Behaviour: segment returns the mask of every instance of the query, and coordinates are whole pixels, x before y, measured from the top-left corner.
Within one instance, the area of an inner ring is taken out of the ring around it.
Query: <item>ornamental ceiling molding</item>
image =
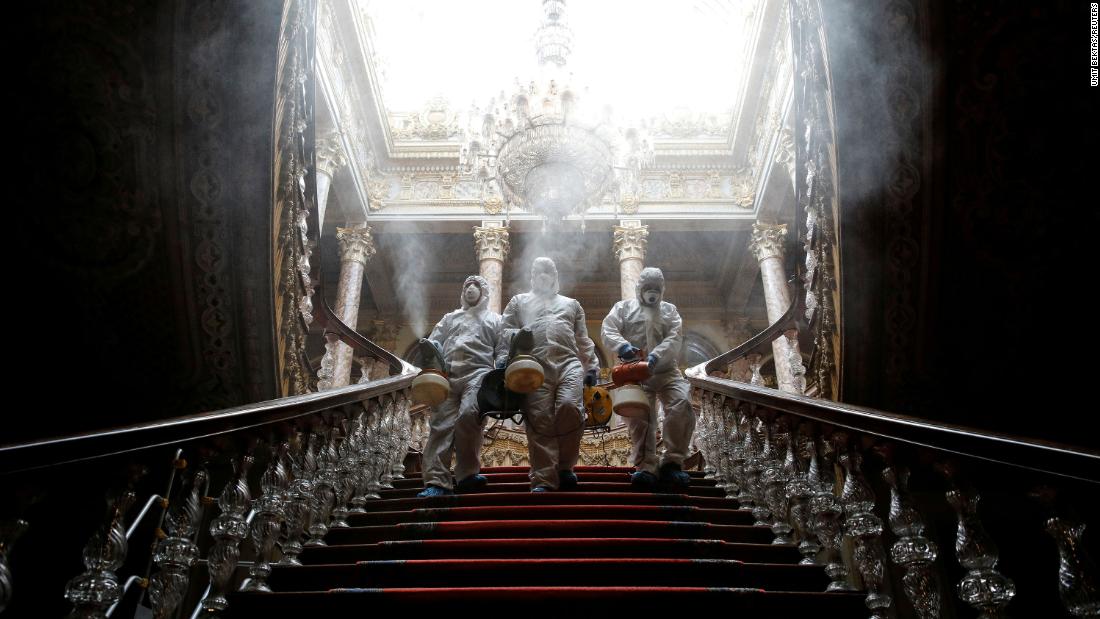
[[[411,113],[387,113],[378,77],[384,72],[373,44],[373,24],[363,5],[354,5],[348,0],[321,0],[318,39],[320,89],[345,140],[355,190],[365,210],[377,211],[396,201],[415,202],[412,197],[393,198],[387,186],[392,175],[457,172],[461,136],[454,125],[458,115],[441,100],[428,101],[421,110]],[[768,94],[767,103],[755,117],[748,161],[735,161],[736,122],[745,104],[744,95],[735,102],[731,116],[671,113],[649,122],[657,137],[654,146],[659,170],[705,171],[713,168],[748,167],[757,181],[773,161],[767,156],[781,120],[784,97],[775,93],[776,73],[782,68],[784,82],[790,81],[790,53],[784,36],[787,10],[767,11],[764,4],[745,18],[752,21],[746,46],[751,50],[759,49],[760,40],[771,38],[769,61],[746,76],[745,91]],[[724,199],[732,200],[734,208],[754,208],[755,191],[738,191]],[[641,204],[675,202],[671,183],[666,197],[638,198]],[[764,15],[779,13],[780,27],[774,28],[775,20]],[[643,168],[643,176],[653,173],[654,168]],[[702,196],[690,200],[721,200]],[[750,129],[741,126],[741,134]]]
[[[638,204],[728,204],[732,207],[742,209],[753,207],[756,197],[752,173],[749,169],[711,169],[693,170],[650,170],[643,172],[639,179]],[[370,180],[371,210],[381,210],[388,206],[430,205],[435,206],[468,206],[482,203],[480,183],[473,175],[447,171],[425,171],[416,173],[379,173]],[[613,205],[616,197],[608,195],[601,204]],[[495,202],[492,198],[499,200],[499,196],[492,196],[484,202]]]
[[[764,74],[765,78],[760,91],[762,99],[767,101],[758,111],[754,118],[749,151],[746,158],[754,179],[763,178],[766,168],[774,163],[767,155],[771,148],[777,133],[781,131],[785,113],[793,93],[793,65],[790,50],[789,37],[777,36],[769,55],[770,61]],[[787,10],[782,12],[777,31],[786,32],[789,28],[789,19]]]
[[[360,111],[364,108],[360,94],[363,89],[353,69],[355,65],[348,53],[340,25],[342,20],[338,13],[346,7],[347,2],[343,0],[324,0],[318,4],[317,61],[317,91],[324,104],[317,107],[326,107],[335,126],[334,133],[343,144],[343,153],[347,163],[347,173],[351,174],[355,191],[362,205],[368,205],[370,175],[376,167],[374,155],[370,146],[368,129]]]
[[[431,102],[426,102],[426,107],[416,112],[386,111],[385,99],[380,87],[379,55],[373,44],[373,23],[364,3],[357,5],[359,10],[351,9],[349,0],[325,0],[347,14],[347,22],[353,26],[360,51],[355,56],[364,66],[369,83],[364,92],[369,92],[375,105],[377,125],[383,134],[387,160],[401,159],[407,141],[436,142],[437,151],[420,155],[446,157],[456,156],[459,148],[459,140],[451,137],[443,138],[444,131],[423,114]],[[743,101],[737,101],[731,107],[730,114],[723,116],[714,113],[678,114],[674,109],[661,117],[649,119],[650,128],[655,130],[655,148],[661,151],[661,141],[667,141],[683,144],[685,140],[701,140],[713,149],[715,143],[724,144],[723,148],[716,150],[728,158],[732,157],[736,128],[736,120],[740,115]],[[762,16],[766,12],[758,8],[745,13],[745,19],[750,22],[746,44],[748,49],[754,49],[767,25]],[[417,121],[406,122],[413,115],[419,116]],[[751,72],[745,81],[751,81]],[[437,114],[435,120],[442,120]],[[778,39],[786,37],[774,35]]]

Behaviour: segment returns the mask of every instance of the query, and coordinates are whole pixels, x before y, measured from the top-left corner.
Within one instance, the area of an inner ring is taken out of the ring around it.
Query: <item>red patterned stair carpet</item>
[[[821,566],[801,565],[795,546],[771,544],[774,537],[769,528],[753,525],[753,516],[695,471],[690,489],[680,494],[640,492],[629,485],[629,469],[618,467],[578,467],[579,487],[571,492],[529,493],[526,467],[485,468],[491,484],[481,492],[428,499],[414,497],[421,487],[420,477],[400,480],[367,507],[368,512],[350,516],[350,527],[329,530],[325,546],[305,549],[301,567],[275,567],[269,581],[274,593],[235,593],[230,600],[233,617],[368,615],[380,612],[444,611],[466,609],[484,612],[506,607],[538,615],[564,611],[581,613],[668,608],[695,615],[704,603],[743,616],[865,616],[861,594],[823,593],[828,580]]]

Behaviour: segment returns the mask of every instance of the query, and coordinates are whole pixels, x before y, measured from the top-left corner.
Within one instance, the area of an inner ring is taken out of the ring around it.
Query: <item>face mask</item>
[[[551,290],[554,280],[552,275],[547,273],[537,273],[533,279],[533,286],[535,290],[542,292]]]
[[[464,300],[471,306],[476,304],[480,298],[481,292],[479,288],[475,285],[471,284],[464,291]]]
[[[644,304],[649,305],[655,305],[660,299],[660,292],[655,290],[647,290],[642,293],[642,299]]]

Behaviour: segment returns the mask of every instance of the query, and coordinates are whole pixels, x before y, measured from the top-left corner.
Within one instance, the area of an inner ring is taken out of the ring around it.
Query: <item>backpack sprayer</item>
[[[483,378],[477,394],[477,403],[480,418],[491,417],[498,419],[510,419],[518,425],[523,422],[525,415],[523,408],[526,394],[536,391],[544,383],[545,375],[541,364],[530,354],[534,347],[533,334],[529,329],[520,329],[513,338],[510,345],[508,358],[509,362],[505,368],[491,370]]]

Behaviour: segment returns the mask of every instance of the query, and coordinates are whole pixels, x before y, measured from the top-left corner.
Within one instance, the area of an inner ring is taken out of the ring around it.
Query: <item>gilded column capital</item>
[[[348,161],[339,133],[332,133],[317,140],[315,153],[318,171],[332,178],[343,166],[347,165]]]
[[[355,262],[365,265],[370,258],[377,252],[374,245],[370,227],[364,225],[360,227],[337,228],[337,239],[339,243],[341,262]]]
[[[614,227],[613,248],[615,254],[620,262],[632,258],[644,260],[648,234],[648,227],[638,222],[622,222],[626,225],[619,225]]]
[[[474,241],[478,260],[494,259],[503,262],[507,256],[510,250],[509,232],[507,228],[499,225],[488,225],[474,227]]]
[[[762,262],[769,258],[777,258],[782,259],[784,254],[783,242],[787,233],[787,224],[770,224],[755,222],[753,226],[749,248],[758,261]]]

